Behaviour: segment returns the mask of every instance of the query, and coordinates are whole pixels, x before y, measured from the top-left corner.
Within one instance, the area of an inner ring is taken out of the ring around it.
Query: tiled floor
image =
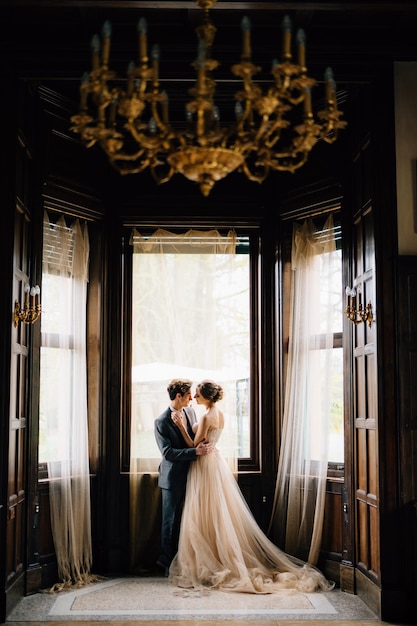
[[[68,621],[77,622],[77,626],[98,626],[104,624],[111,626],[146,626],[152,624],[168,626],[174,621],[181,626],[212,626],[227,622],[228,626],[284,626],[296,626],[307,623],[322,626],[328,621],[345,626],[375,626],[383,624],[359,598],[336,589],[327,593],[305,594],[289,591],[263,595],[219,592],[215,590],[184,590],[170,585],[165,578],[156,576],[148,578],[132,578],[110,579],[81,588],[56,594],[43,593],[26,596],[12,612],[6,622],[10,626],[68,626]]]
[[[223,620],[220,622],[217,620],[185,620],[176,618],[175,620],[140,620],[140,626],[171,626],[173,621],[179,626],[218,626],[224,622],[229,626],[262,626],[306,626],[306,620],[309,626],[323,626],[323,621],[314,619],[302,620],[265,620],[247,621],[243,619],[235,620]],[[78,622],[78,626],[138,626],[137,620],[123,621],[112,620],[110,621],[84,621]],[[383,622],[376,620],[344,620],[341,622],[335,622],[348,626],[405,626],[392,622]],[[67,626],[67,622],[55,621],[57,622],[48,622],[48,626]],[[44,626],[45,622],[39,621],[31,621],[30,626]],[[27,626],[28,622],[13,622],[13,626]]]

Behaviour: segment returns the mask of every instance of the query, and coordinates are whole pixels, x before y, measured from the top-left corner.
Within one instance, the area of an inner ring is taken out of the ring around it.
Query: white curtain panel
[[[270,529],[278,544],[288,553],[314,564],[318,561],[322,534],[328,458],[329,425],[331,405],[330,380],[331,356],[333,344],[332,319],[334,315],[333,309],[330,277],[335,263],[335,244],[332,214],[322,228],[318,229],[311,220],[294,224],[293,231],[291,267],[290,333],[281,442],[275,494]]]
[[[84,584],[91,581],[92,550],[91,541],[90,486],[88,450],[86,346],[86,311],[89,253],[88,227],[77,219],[68,225],[62,215],[55,224],[45,212],[44,223],[44,247],[42,285],[41,348],[41,394],[40,409],[42,454],[47,462],[50,493],[51,523],[58,565],[59,582],[55,585],[55,590]]]

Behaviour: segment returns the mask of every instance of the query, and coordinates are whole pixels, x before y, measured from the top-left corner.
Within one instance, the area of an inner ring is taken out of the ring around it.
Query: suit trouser
[[[179,536],[181,519],[185,490],[174,490],[162,488],[162,517],[161,540],[161,554],[159,560],[168,567],[176,554],[178,549]]]

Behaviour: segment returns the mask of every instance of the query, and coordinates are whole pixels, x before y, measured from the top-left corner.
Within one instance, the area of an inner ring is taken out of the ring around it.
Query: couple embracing
[[[328,591],[334,587],[317,568],[285,553],[272,543],[259,527],[247,505],[228,463],[216,446],[224,427],[224,416],[217,404],[223,397],[223,388],[212,380],[205,380],[197,385],[194,399],[206,409],[199,421],[192,406],[192,380],[173,379],[167,389],[171,404],[155,421],[155,437],[162,456],[159,471],[159,483],[162,493],[162,518],[161,551],[157,564],[163,567],[170,581],[180,587],[193,588],[203,587],[250,593],[271,593],[285,589],[295,589],[302,592]]]

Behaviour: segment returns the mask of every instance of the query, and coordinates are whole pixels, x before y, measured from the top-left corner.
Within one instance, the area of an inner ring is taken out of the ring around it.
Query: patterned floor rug
[[[242,619],[246,620],[307,619],[335,620],[362,619],[373,620],[377,618],[358,597],[335,590],[325,593],[305,594],[288,590],[277,593],[261,595],[240,593],[230,593],[213,590],[186,590],[171,586],[165,578],[152,577],[150,578],[118,578],[96,583],[73,591],[64,591],[56,594],[40,593],[25,597],[8,617],[7,622],[37,621],[116,620],[229,620]]]

